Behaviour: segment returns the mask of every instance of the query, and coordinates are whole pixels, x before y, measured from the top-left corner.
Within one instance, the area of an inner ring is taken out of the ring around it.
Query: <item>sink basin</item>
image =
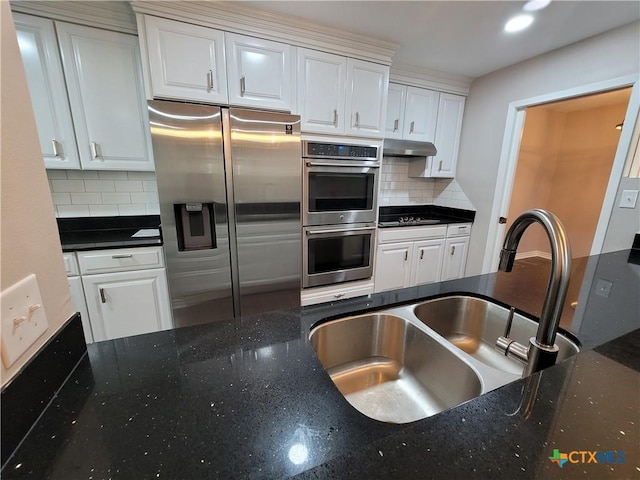
[[[509,309],[485,299],[461,295],[440,298],[417,304],[412,311],[420,321],[461,350],[484,364],[502,371],[522,375],[523,364],[516,360],[505,356],[494,348],[497,339],[504,331],[509,313]],[[513,319],[510,337],[523,345],[528,345],[529,339],[536,336],[538,323],[516,313]],[[555,344],[559,347],[557,362],[561,361],[577,353],[580,347],[558,331]]]
[[[482,393],[482,384],[474,369],[433,338],[406,319],[398,316],[384,313],[373,313],[333,320],[315,327],[311,330],[310,341],[325,369],[341,393],[352,406],[368,417],[391,423],[406,423],[427,417],[476,397]]]

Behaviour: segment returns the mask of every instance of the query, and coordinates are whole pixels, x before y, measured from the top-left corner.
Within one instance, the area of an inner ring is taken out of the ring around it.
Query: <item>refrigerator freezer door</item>
[[[232,165],[234,207],[231,214],[235,217],[235,231],[230,234],[237,237],[238,286],[240,314],[244,315],[291,307],[300,306],[301,270],[301,217],[302,173],[300,133],[300,116],[262,112],[239,109],[229,109],[230,135],[224,136],[231,144],[230,150],[225,147],[227,165]]]
[[[160,101],[149,101],[149,116],[156,170],[168,279],[175,327],[179,327],[218,320],[233,318],[231,270],[221,122],[221,112],[219,107]],[[195,215],[194,205],[202,205],[212,209],[202,221],[202,232],[193,226],[198,222],[192,221],[189,228],[185,227],[182,210]],[[207,242],[197,240],[205,237],[209,231],[216,237]]]

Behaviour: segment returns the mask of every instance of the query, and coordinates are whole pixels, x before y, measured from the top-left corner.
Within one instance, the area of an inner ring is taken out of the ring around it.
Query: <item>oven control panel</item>
[[[330,143],[310,142],[303,142],[303,157],[322,158],[355,159],[378,160],[379,148],[375,146],[368,146]]]

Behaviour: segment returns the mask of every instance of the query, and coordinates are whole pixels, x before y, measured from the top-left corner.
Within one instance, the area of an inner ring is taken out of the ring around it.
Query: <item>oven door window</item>
[[[375,177],[373,173],[351,173],[317,172],[309,171],[308,212],[316,212],[362,210],[369,210],[373,209]]]
[[[370,263],[371,233],[334,237],[314,238],[308,239],[308,273],[309,275],[359,268],[368,267]]]

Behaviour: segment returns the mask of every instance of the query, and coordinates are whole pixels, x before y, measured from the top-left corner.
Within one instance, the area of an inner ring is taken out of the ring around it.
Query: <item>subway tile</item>
[[[54,205],[69,205],[72,203],[70,193],[52,193],[52,198]]]
[[[102,204],[102,197],[100,193],[71,193],[71,200],[73,204],[84,205],[98,205]]]
[[[133,192],[129,195],[131,195],[131,202],[135,204],[135,203],[142,204],[158,203],[158,196],[156,192]]]
[[[68,178],[67,174],[67,170],[46,170],[47,175],[48,179],[53,180],[63,180]]]
[[[116,193],[106,192],[101,194],[102,196],[102,203],[105,204],[115,205],[120,204],[131,204],[131,199],[130,194],[125,192],[118,192]]]
[[[118,205],[119,215],[146,215],[146,206],[143,204],[131,204],[129,205]]]
[[[115,187],[115,192],[143,192],[143,186],[142,181],[136,180],[137,181],[126,180],[122,181],[114,181]]]
[[[108,180],[85,180],[84,182],[87,192],[114,192],[115,190],[114,181]]]
[[[83,180],[59,180],[51,180],[52,191],[56,193],[71,192],[85,192],[85,185]]]
[[[156,179],[155,172],[135,172],[129,171],[128,173],[127,171],[128,179],[131,180],[140,180],[155,181]]]
[[[149,215],[159,215],[160,213],[160,209],[159,204],[155,203],[151,203],[146,205],[146,213]]]
[[[87,205],[57,205],[58,217],[83,217],[90,216],[89,209]]]
[[[81,180],[90,179],[98,179],[98,172],[96,171],[71,170],[67,171],[68,179],[83,179]]]
[[[119,216],[119,210],[117,205],[89,205],[90,216]]]
[[[126,171],[99,171],[99,178],[103,180],[127,180],[128,176]]]
[[[153,180],[143,180],[143,190],[146,192],[156,192],[158,191],[157,186],[157,181]]]

